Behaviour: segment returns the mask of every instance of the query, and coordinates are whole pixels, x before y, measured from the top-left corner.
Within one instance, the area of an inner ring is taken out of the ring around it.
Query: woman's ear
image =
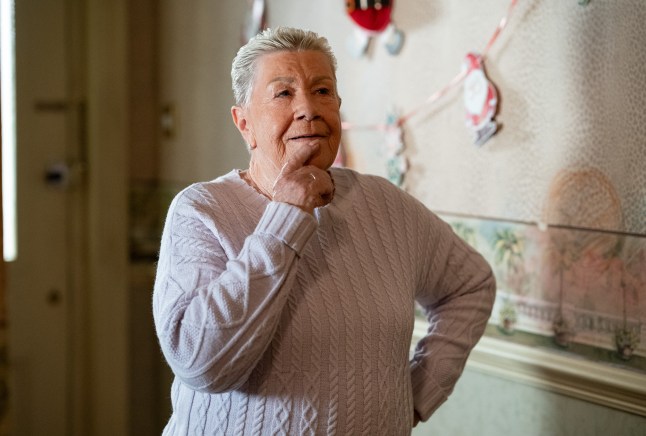
[[[233,106],[231,109],[231,113],[233,121],[236,126],[247,144],[250,150],[256,148],[256,143],[254,134],[248,119],[246,116],[245,109],[239,106]]]

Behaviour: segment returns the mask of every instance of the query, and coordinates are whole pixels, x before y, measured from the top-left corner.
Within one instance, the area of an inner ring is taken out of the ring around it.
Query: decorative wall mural
[[[498,283],[498,295],[486,335],[526,345],[564,352],[579,357],[646,373],[646,236],[612,232],[578,229],[565,226],[554,227],[504,221],[482,220],[447,215],[443,216],[460,236],[487,258],[494,270]]]

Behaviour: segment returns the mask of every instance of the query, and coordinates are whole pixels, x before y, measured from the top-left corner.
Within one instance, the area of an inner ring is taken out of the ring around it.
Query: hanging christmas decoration
[[[390,181],[397,186],[402,186],[405,174],[408,169],[408,162],[403,152],[405,147],[403,137],[403,130],[394,111],[391,111],[387,116],[385,135],[385,140],[387,161],[387,176]]]
[[[473,131],[475,138],[474,145],[481,146],[497,132],[498,124],[493,119],[497,111],[498,97],[497,92],[495,87],[485,74],[482,56],[475,53],[469,53],[464,61],[463,68],[466,72],[463,89],[464,101],[466,112],[466,124]]]
[[[348,122],[342,122],[343,130],[359,129],[389,131],[390,126],[395,125],[401,128],[409,119],[437,101],[468,78],[469,83],[465,84],[470,89],[465,89],[464,99],[467,112],[467,122],[476,132],[476,144],[480,146],[498,130],[498,125],[493,119],[497,112],[498,95],[495,87],[485,74],[483,66],[489,51],[507,25],[509,17],[517,4],[518,0],[511,0],[507,13],[501,20],[481,54],[471,53],[467,55],[466,61],[458,74],[446,85],[434,93],[424,102],[401,116],[394,122],[387,124],[365,125]],[[352,4],[363,3],[374,5],[376,2],[357,1],[347,3]],[[485,128],[477,128],[484,123]],[[392,0],[388,4],[392,8]],[[479,88],[480,92],[474,92]]]
[[[404,33],[395,26],[391,19],[392,11],[394,0],[346,0],[346,11],[356,26],[354,31],[346,43],[350,54],[357,58],[363,56],[366,52],[371,40],[376,38],[380,40],[390,54],[395,55],[400,52],[404,41]]]
[[[266,4],[265,0],[247,0],[248,9],[241,33],[241,44],[244,45],[252,38],[266,28]]]

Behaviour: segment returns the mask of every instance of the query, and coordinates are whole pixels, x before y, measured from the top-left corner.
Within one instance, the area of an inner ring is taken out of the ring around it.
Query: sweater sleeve
[[[415,410],[423,421],[427,420],[432,414],[448,397],[462,372],[469,354],[484,332],[494,302],[496,286],[492,270],[483,257],[454,233],[448,224],[431,214],[429,236],[421,250],[427,260],[423,276],[425,280],[416,298],[423,308],[430,324],[426,336],[418,342],[411,364],[411,373]]]
[[[213,229],[218,227],[201,198],[208,194],[193,196],[185,192],[177,196],[170,207],[163,234],[153,299],[153,312],[157,334],[163,354],[174,373],[182,382],[194,389],[214,393],[235,389],[244,383],[271,342],[295,276],[297,260],[316,227],[316,219],[297,208],[283,203],[270,202],[252,234],[244,235],[244,245],[236,258],[228,259]],[[241,232],[240,228],[229,227],[226,231]]]

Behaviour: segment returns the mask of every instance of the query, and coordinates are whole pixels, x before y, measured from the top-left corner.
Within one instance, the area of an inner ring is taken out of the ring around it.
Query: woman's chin
[[[325,171],[329,169],[332,165],[333,164],[333,160],[327,159],[321,159],[318,155],[316,158],[312,160],[309,164],[317,167]]]

